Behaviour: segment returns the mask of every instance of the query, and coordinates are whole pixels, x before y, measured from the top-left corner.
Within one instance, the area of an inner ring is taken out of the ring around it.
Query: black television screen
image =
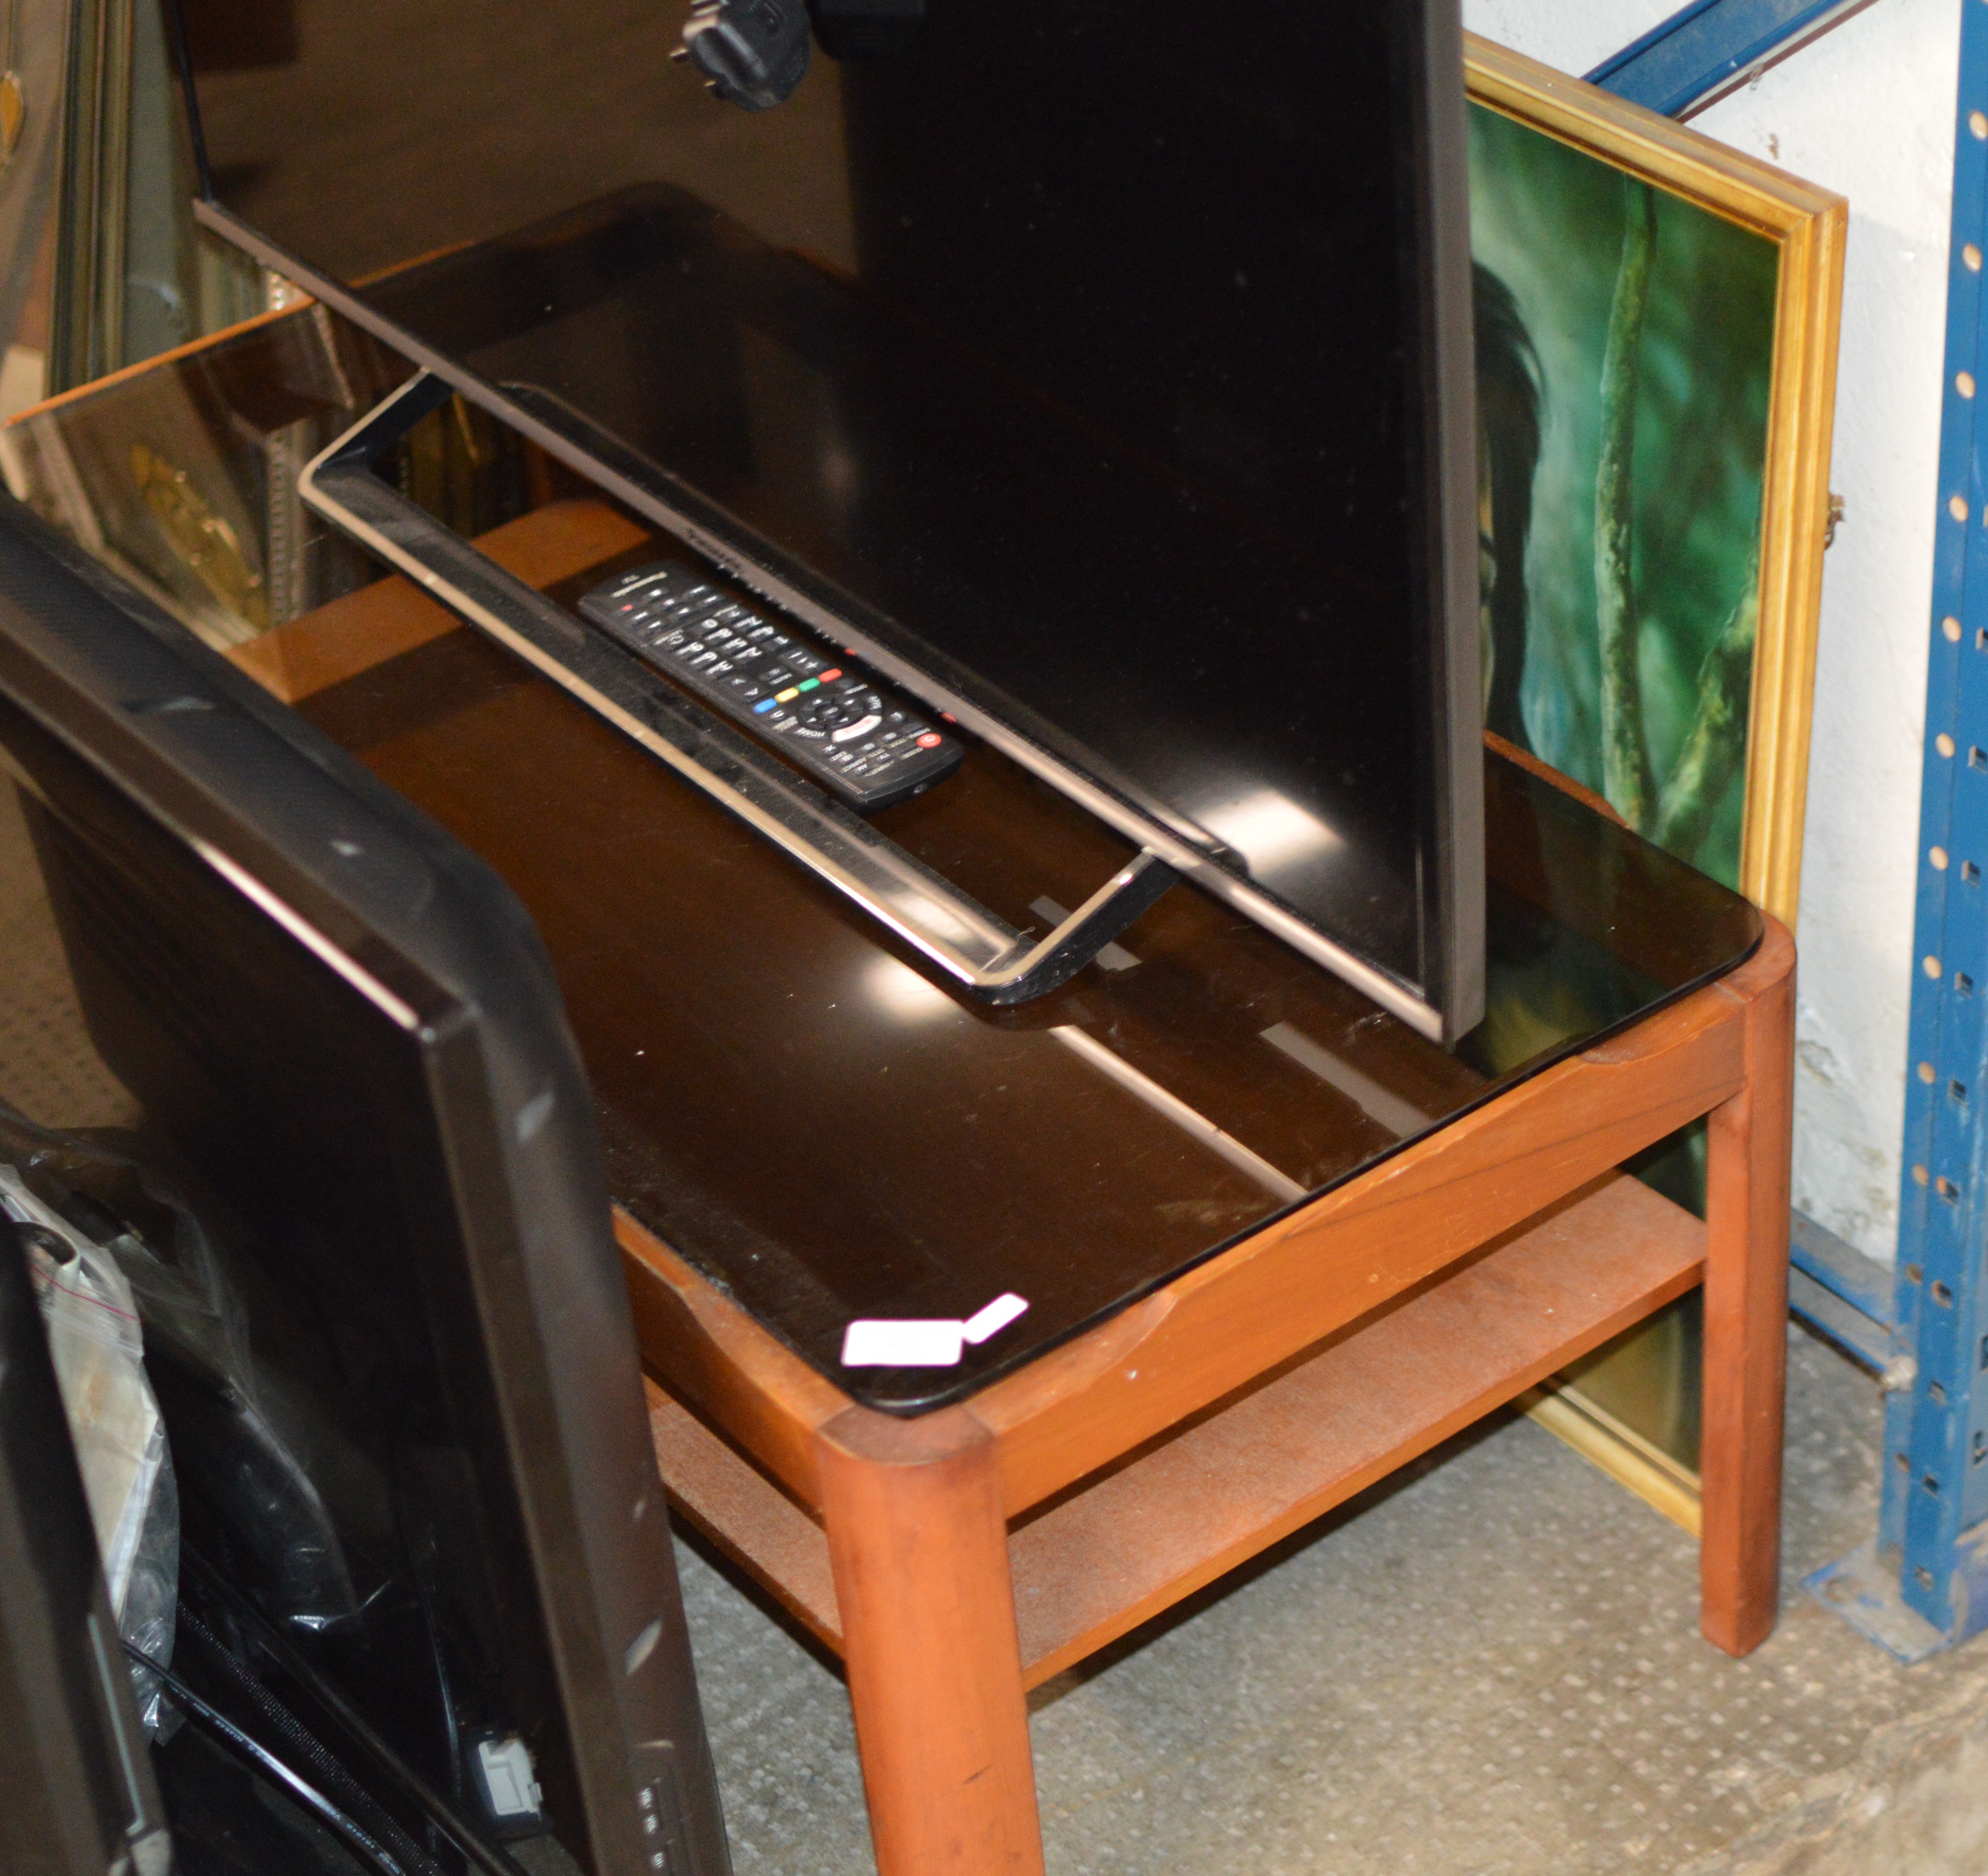
[[[840,61],[821,53],[789,103],[756,113],[708,96],[693,67],[671,62],[685,10],[604,0],[451,9],[426,0],[295,0],[291,33],[250,36],[232,0],[178,0],[202,149],[205,218],[619,492],[743,580],[847,645],[1424,1029],[1456,1036],[1482,1009],[1481,753],[1460,38],[1455,0],[1271,0],[1237,14],[1176,0],[927,0],[915,29],[884,56]]]
[[[135,1293],[181,1506],[183,1553],[214,1573],[197,1658],[259,1621],[299,1680],[363,1725],[404,1771],[393,1827],[429,1851],[398,1858],[402,1876],[468,1869],[714,1876],[729,1868],[587,1089],[537,935],[511,894],[480,862],[191,636],[0,497],[0,831],[16,888],[5,1015],[12,1068],[0,1144],[21,1177],[97,1219]]]

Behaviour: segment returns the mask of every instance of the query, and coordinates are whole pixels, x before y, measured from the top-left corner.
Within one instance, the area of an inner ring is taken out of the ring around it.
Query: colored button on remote
[[[876,680],[819,653],[680,563],[654,563],[607,581],[580,600],[581,613],[626,648],[699,698],[732,716],[861,811],[874,811],[915,794],[950,774],[962,759],[962,745],[874,688]]]

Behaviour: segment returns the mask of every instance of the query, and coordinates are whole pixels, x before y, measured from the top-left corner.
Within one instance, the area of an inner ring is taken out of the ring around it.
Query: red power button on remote
[[[928,732],[921,735],[917,739],[918,746],[925,749],[930,749],[939,746],[943,739],[938,733]]]

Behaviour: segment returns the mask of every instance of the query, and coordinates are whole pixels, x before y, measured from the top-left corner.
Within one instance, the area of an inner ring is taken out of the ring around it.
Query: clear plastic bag
[[[179,1534],[178,1499],[163,1421],[144,1366],[141,1324],[130,1285],[114,1259],[36,1196],[15,1168],[0,1164],[0,1208],[21,1228],[98,1543],[110,1606],[120,1637],[166,1665],[170,1663],[177,1602]],[[157,1732],[162,1715],[157,1678],[137,1669],[134,1676],[141,1715],[149,1732]]]
[[[179,1477],[242,1546],[242,1563],[265,1609],[280,1621],[320,1632],[356,1623],[377,1570],[358,1583],[326,1489],[357,1499],[347,1520],[357,1527],[390,1529],[392,1511],[383,1482],[281,1373],[258,1359],[239,1286],[242,1264],[229,1247],[245,1235],[242,1223],[210,1189],[190,1195],[185,1168],[161,1166],[158,1142],[122,1133],[69,1134],[39,1126],[0,1100],[0,1169],[15,1169],[14,1185],[100,1263],[114,1262],[136,1306],[153,1388],[169,1419]]]

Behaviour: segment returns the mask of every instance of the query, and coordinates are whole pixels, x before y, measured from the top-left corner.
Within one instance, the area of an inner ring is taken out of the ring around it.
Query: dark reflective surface
[[[445,1790],[457,1776],[437,1713],[429,1644],[446,1649],[451,1688],[465,1712],[531,1731],[563,1810],[579,1810],[573,1770],[532,1590],[509,1566],[529,1554],[517,1508],[505,1489],[502,1427],[478,1344],[475,1306],[418,1050],[404,1033],[190,853],[167,843],[109,787],[34,730],[10,701],[0,708],[0,746],[53,806],[22,795],[78,1009],[93,1043],[143,1116],[135,1134],[117,1140],[141,1164],[170,1166],[214,1233],[211,1243],[178,1245],[185,1263],[140,1269],[167,1303],[146,1348],[184,1498],[189,1540],[208,1554],[240,1558],[239,1577],[276,1618],[316,1644],[319,1658],[426,1777]],[[495,1542],[447,1552],[443,1533],[475,1529]],[[429,1634],[418,1580],[425,1560],[434,1628]]]
[[[599,1],[536,12],[501,5],[460,22],[432,0],[303,0],[290,59],[198,76],[211,177],[220,205],[380,316],[695,514],[710,535],[1205,851],[1241,881],[1442,1008],[1476,1005],[1476,771],[1451,752],[1477,708],[1468,475],[1442,482],[1435,425],[1445,371],[1458,460],[1469,451],[1460,212],[1438,233],[1439,194],[1461,189],[1454,7],[1439,0],[1357,5],[1271,0],[1236,35],[1201,8],[1109,0],[935,0],[911,51],[877,63],[816,66],[793,104],[756,117],[714,103],[668,55],[678,18]],[[208,42],[217,0],[182,0]]]
[[[670,1867],[717,1876],[729,1868],[671,1563],[638,1522],[661,1514],[621,1273],[612,1246],[587,1096],[545,961],[516,904],[485,869],[158,614],[82,576],[0,498],[0,875],[8,884],[8,975],[0,988],[0,1154],[45,1205],[83,1225],[133,1285],[172,1457],[185,1543],[258,1608],[423,1778],[489,1835],[537,1837],[538,1866],[604,1871],[647,1865],[660,1814]],[[543,1814],[499,1817],[477,1796],[479,1743],[516,1738],[529,1749]],[[418,1807],[390,1780],[385,1803],[399,1827],[435,1850]],[[439,1849],[442,1876],[467,1866]]]
[[[898,1407],[953,1398],[1163,1283],[1309,1192],[1341,1181],[1494,1093],[1740,960],[1758,940],[1757,914],[1732,894],[1502,759],[1487,765],[1492,864],[1489,1016],[1454,1053],[1441,1050],[1204,894],[1178,887],[1062,992],[1013,1012],[970,1006],[786,860],[561,694],[468,632],[457,632],[309,699],[306,714],[495,865],[525,901],[547,942],[598,1099],[617,1198],[859,1399]],[[1090,891],[1128,850],[1005,758],[975,745],[953,782],[880,818],[888,831],[1013,922],[1038,928]],[[852,1317],[965,1317],[1009,1290],[1029,1300],[1029,1313],[952,1370],[842,1370],[840,1343]],[[570,603],[594,574],[558,590]]]

